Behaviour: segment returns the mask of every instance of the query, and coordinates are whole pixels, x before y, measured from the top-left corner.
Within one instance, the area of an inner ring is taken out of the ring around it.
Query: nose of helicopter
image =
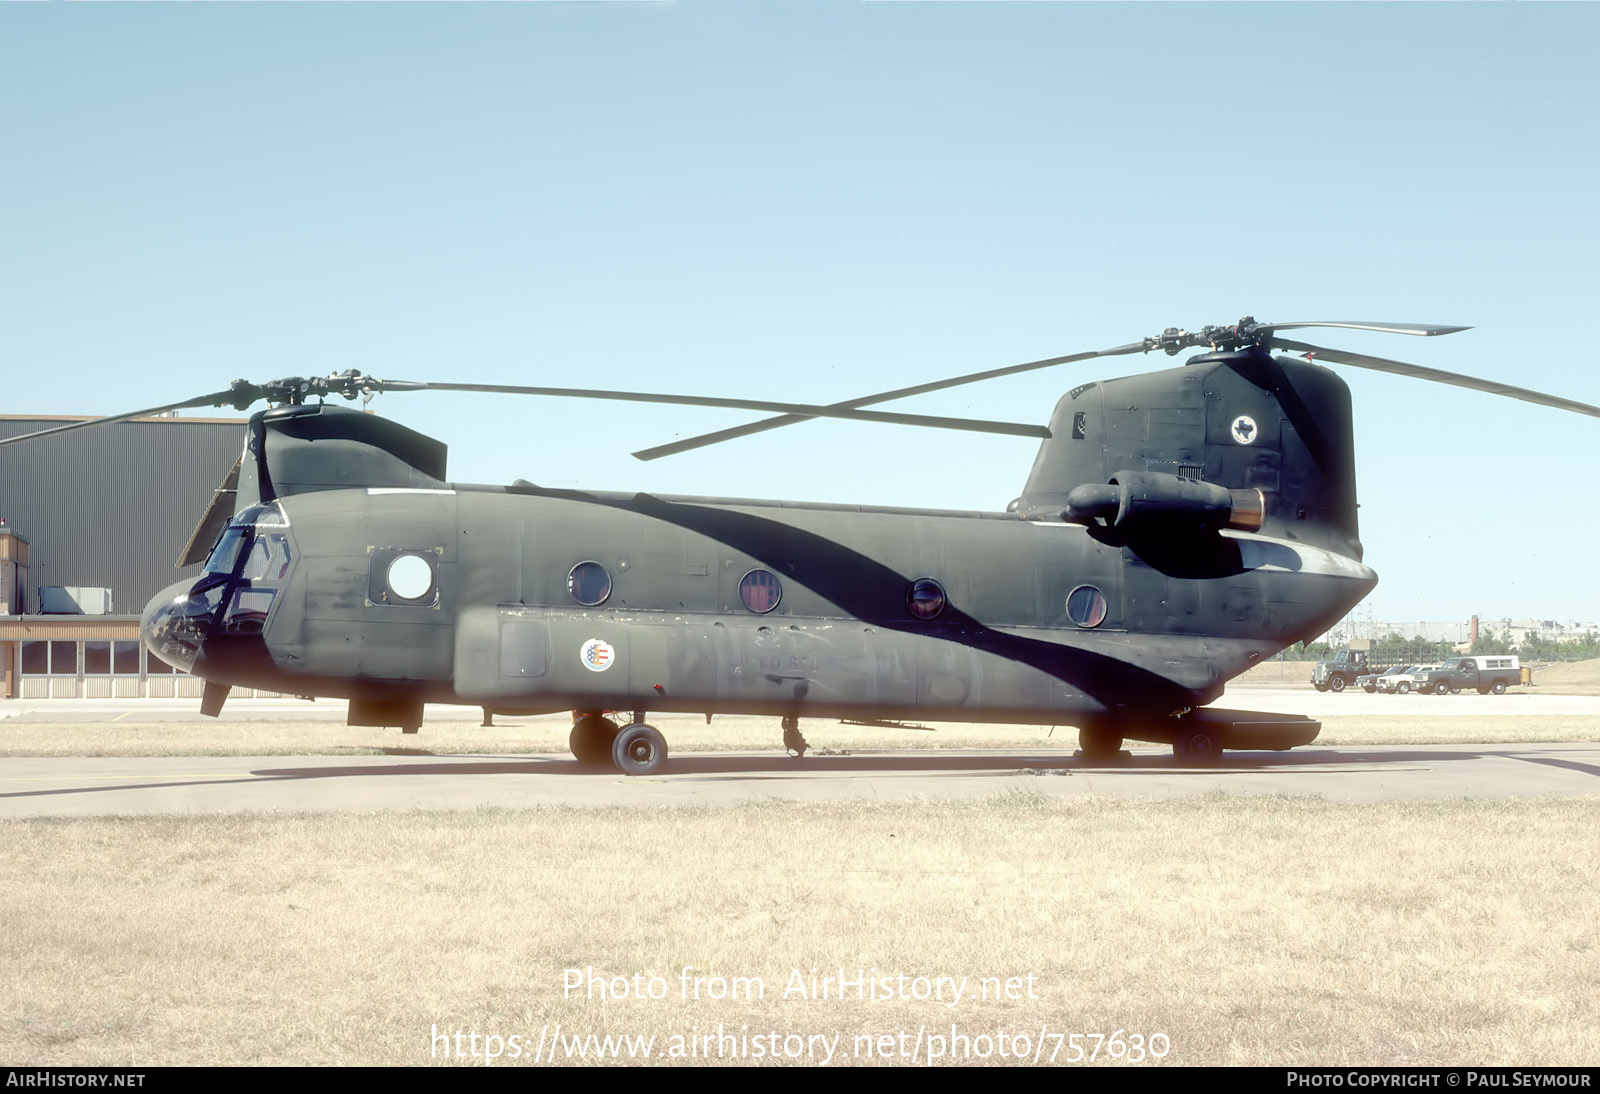
[[[151,599],[141,617],[141,637],[149,652],[176,669],[190,672],[204,642],[223,590],[219,583],[205,589],[191,580],[173,584]]]

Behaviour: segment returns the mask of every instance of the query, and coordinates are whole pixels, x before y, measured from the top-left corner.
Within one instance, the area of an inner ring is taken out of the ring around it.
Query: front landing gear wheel
[[[613,741],[619,730],[615,723],[604,717],[589,715],[576,718],[569,739],[569,747],[574,757],[585,766],[600,766],[611,762]]]
[[[1222,751],[1219,738],[1214,731],[1203,728],[1188,728],[1180,732],[1173,745],[1174,757],[1178,762],[1197,766],[1217,764],[1220,760]]]
[[[1105,762],[1120,759],[1123,737],[1115,732],[1101,727],[1085,727],[1079,729],[1079,747],[1083,759],[1094,762]]]
[[[782,742],[786,750],[796,758],[802,758],[809,747],[808,743],[799,730],[798,718],[793,716],[784,716],[781,723],[783,732]]]
[[[653,727],[643,723],[634,723],[622,729],[611,743],[611,758],[616,768],[623,774],[637,776],[652,775],[662,770],[667,760],[667,745],[661,733]]]

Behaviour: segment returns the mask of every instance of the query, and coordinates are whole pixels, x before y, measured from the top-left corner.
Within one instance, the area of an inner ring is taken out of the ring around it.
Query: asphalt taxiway
[[[1178,767],[1167,748],[1135,745],[1121,762],[1089,765],[1062,748],[913,750],[791,757],[779,751],[675,753],[656,777],[631,778],[583,767],[568,756],[395,754],[370,756],[165,757],[12,757],[0,759],[0,817],[78,815],[435,809],[556,805],[603,806],[716,805],[752,800],[884,800],[986,796],[1020,793],[1054,796],[1112,795],[1165,798],[1214,792],[1316,795],[1347,802],[1470,797],[1499,798],[1600,794],[1600,742],[1555,744],[1307,746],[1287,752],[1229,752],[1213,767]],[[1228,706],[1303,712],[1325,718],[1332,713],[1417,714],[1600,715],[1600,697],[1547,696],[1355,697],[1240,689],[1224,700]],[[145,702],[87,701],[79,704],[4,704],[3,715],[32,721],[188,718],[195,704],[175,700],[170,711]],[[271,700],[229,706],[232,717],[306,717],[306,704]],[[320,704],[317,712],[342,718],[342,704]],[[454,707],[439,716],[480,717],[480,712]]]
[[[332,811],[501,807],[711,805],[753,800],[887,800],[984,796],[1008,793],[1172,797],[1217,792],[1310,794],[1337,801],[1600,794],[1600,744],[1372,746],[1348,749],[1308,747],[1284,753],[1227,753],[1221,765],[1206,768],[1176,767],[1168,750],[1137,748],[1121,763],[1090,766],[1063,752],[1023,750],[928,750],[795,758],[776,752],[693,753],[671,757],[664,773],[643,779],[590,770],[565,757],[423,755],[239,757],[25,757],[0,760],[0,817],[264,811]]]

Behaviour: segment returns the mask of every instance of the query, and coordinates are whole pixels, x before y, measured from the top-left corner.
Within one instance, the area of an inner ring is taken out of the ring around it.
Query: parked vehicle
[[[1445,662],[1437,668],[1423,675],[1417,684],[1419,690],[1439,695],[1459,692],[1464,688],[1471,688],[1481,694],[1504,694],[1508,687],[1523,683],[1523,674],[1517,657],[1512,655],[1460,656]]]
[[[1406,694],[1418,691],[1427,674],[1439,668],[1439,663],[1412,665],[1409,671],[1388,677],[1381,686],[1386,693],[1397,694]]]
[[[1378,692],[1393,693],[1399,690],[1399,678],[1403,676],[1408,678],[1418,667],[1410,664],[1393,667],[1381,673],[1376,673],[1358,678],[1358,683],[1366,693]],[[1405,686],[1405,692],[1410,690],[1409,678]]]
[[[1370,672],[1365,653],[1341,648],[1332,660],[1316,662],[1311,680],[1313,686],[1319,691],[1341,692],[1347,687],[1355,684],[1359,677]]]

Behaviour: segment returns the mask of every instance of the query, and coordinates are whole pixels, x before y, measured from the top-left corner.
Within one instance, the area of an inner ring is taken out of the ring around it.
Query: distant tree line
[[[1557,641],[1532,633],[1520,643],[1513,643],[1509,632],[1483,631],[1467,651],[1476,655],[1517,654],[1522,661],[1533,662],[1578,661],[1600,658],[1600,635],[1587,635],[1577,641]],[[1436,663],[1456,655],[1455,644],[1447,640],[1428,640],[1420,636],[1407,638],[1398,633],[1393,632],[1375,641],[1368,655],[1369,662],[1375,665],[1390,665],[1406,663]],[[1278,659],[1293,661],[1315,661],[1331,659],[1338,649],[1325,642],[1296,644],[1282,652]]]

